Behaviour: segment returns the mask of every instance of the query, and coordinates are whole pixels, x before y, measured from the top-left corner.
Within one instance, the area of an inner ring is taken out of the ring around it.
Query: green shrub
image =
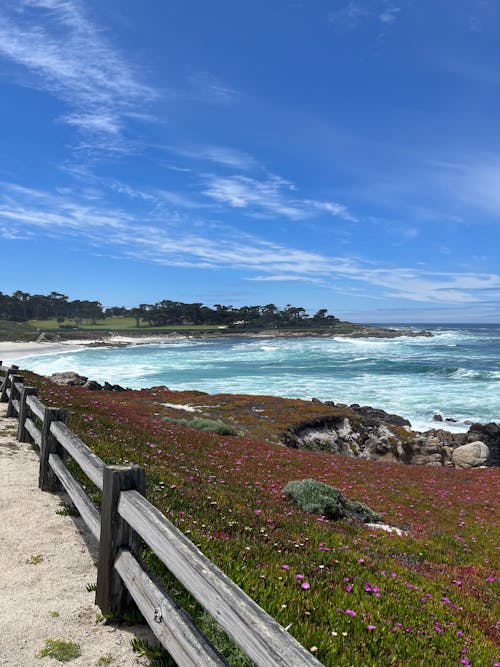
[[[47,639],[45,643],[45,647],[39,651],[36,658],[50,657],[62,662],[67,662],[80,656],[81,654],[80,648],[78,644],[71,642],[67,642],[60,640]]]
[[[372,510],[366,505],[362,503],[357,501],[353,501],[345,500],[346,509],[348,513],[352,514],[355,518],[364,523],[375,523],[383,521],[381,515],[377,513]]]
[[[356,501],[348,501],[338,489],[310,478],[302,480],[291,481],[283,489],[284,494],[292,498],[299,508],[305,512],[322,516],[330,520],[349,519],[356,519],[363,522],[379,522],[382,518],[365,505]]]
[[[225,424],[221,421],[197,417],[199,418],[187,419],[182,419],[164,418],[163,421],[179,424],[198,430],[215,433],[219,435],[228,436],[233,436],[237,435],[237,430],[233,427]]]

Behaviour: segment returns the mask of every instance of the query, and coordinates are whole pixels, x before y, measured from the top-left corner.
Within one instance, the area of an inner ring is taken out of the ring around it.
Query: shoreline
[[[231,338],[254,338],[258,339],[273,338],[374,338],[391,339],[403,337],[432,337],[432,333],[428,331],[414,331],[407,329],[393,329],[358,325],[358,329],[351,332],[333,332],[329,330],[324,331],[267,329],[258,331],[230,331],[222,329],[215,331],[191,331],[187,332],[175,331],[162,333],[146,332],[139,331],[122,335],[119,331],[103,333],[99,335],[94,332],[88,338],[82,330],[82,338],[73,339],[64,332],[54,332],[55,340],[45,339],[34,341],[0,341],[0,361],[7,362],[25,357],[74,351],[90,348],[112,348],[152,344],[175,340]]]
[[[4,363],[14,361],[26,357],[47,354],[56,354],[60,352],[67,352],[79,350],[86,347],[86,342],[79,342],[75,341],[67,342],[60,341],[56,342],[50,342],[0,341],[0,360]]]

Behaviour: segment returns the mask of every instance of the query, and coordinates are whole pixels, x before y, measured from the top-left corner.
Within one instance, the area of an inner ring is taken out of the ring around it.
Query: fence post
[[[0,393],[0,402],[7,402],[8,398],[7,397],[7,391],[9,379],[11,374],[13,374],[18,370],[18,366],[14,365],[7,369],[5,377],[3,381]]]
[[[113,567],[119,550],[125,548],[137,556],[140,543],[139,537],[118,514],[118,505],[120,492],[133,489],[144,495],[145,491],[145,469],[136,465],[129,466],[113,465],[104,467],[102,500],[101,505],[101,525],[96,592],[95,601],[103,614],[111,613],[116,615],[124,612],[131,603],[131,598],[119,575]]]
[[[64,449],[57,441],[50,431],[50,426],[53,421],[61,421],[66,424],[67,418],[67,410],[59,408],[49,408],[45,407],[44,416],[41,433],[40,459],[39,480],[39,488],[43,491],[56,491],[60,489],[61,485],[57,477],[49,465],[49,454],[56,453],[64,457]]]
[[[21,442],[30,442],[30,436],[25,427],[26,419],[30,416],[30,410],[26,402],[28,396],[37,396],[38,392],[38,389],[34,387],[23,387],[19,401],[19,421],[17,435],[17,440]]]
[[[24,377],[20,375],[10,375],[10,394],[6,413],[6,417],[15,417],[16,413],[13,405],[13,401],[15,400],[17,391],[14,383],[24,383]]]

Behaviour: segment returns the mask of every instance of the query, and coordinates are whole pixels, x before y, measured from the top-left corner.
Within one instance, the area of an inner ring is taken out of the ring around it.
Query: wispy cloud
[[[94,198],[82,198],[71,192],[56,193],[36,190],[13,184],[0,184],[0,233],[5,238],[12,238],[21,233],[25,236],[35,231],[37,236],[67,237],[86,245],[91,244],[106,253],[163,265],[203,268],[213,270],[230,269],[245,272],[248,279],[267,282],[308,281],[343,290],[348,289],[353,296],[369,294],[374,287],[378,297],[390,297],[431,304],[463,304],[500,301],[500,274],[481,272],[439,272],[422,268],[378,265],[356,257],[334,256],[292,248],[280,243],[269,242],[234,229],[225,228],[223,233],[214,235],[214,229],[204,225],[202,220],[176,217],[165,212],[162,219],[147,212],[131,214],[118,207],[107,206]]]
[[[461,206],[465,205],[493,217],[496,221],[500,213],[500,160],[495,157],[468,157],[467,159],[455,162],[436,162],[432,164],[433,169],[432,176],[435,186],[452,200],[459,202]]]
[[[4,5],[0,15],[0,54],[20,67],[19,74],[23,82],[49,92],[63,102],[69,112],[60,114],[63,121],[76,128],[87,136],[97,138],[95,145],[109,149],[123,149],[122,135],[126,121],[140,114],[142,105],[155,97],[155,90],[141,82],[139,76],[92,22],[82,2],[78,0],[23,0],[18,3]]]
[[[360,3],[352,0],[342,8],[335,10],[329,12],[328,17],[329,22],[339,27],[349,29],[355,28],[366,18],[372,15],[372,10],[364,3]]]
[[[292,220],[304,220],[314,216],[319,211],[325,212],[335,217],[340,217],[346,220],[355,221],[354,217],[345,205],[334,202],[300,198],[296,196],[296,185],[276,175],[270,175],[265,179],[257,179],[241,175],[226,177],[215,175],[206,176],[207,186],[202,192],[208,197],[222,204],[227,204],[231,207],[241,209],[250,215],[282,216]]]
[[[341,30],[352,30],[358,28],[368,21],[370,21],[387,28],[391,26],[395,23],[402,8],[394,4],[388,0],[350,0],[345,6],[337,10],[328,12],[328,21]]]
[[[217,104],[229,105],[237,103],[240,98],[240,93],[211,72],[203,71],[197,71],[188,75],[187,82],[189,87],[188,96],[197,101],[208,103]]]
[[[243,170],[251,170],[259,167],[259,163],[254,157],[247,153],[233,148],[223,146],[211,145],[191,145],[189,146],[170,146],[166,147],[169,152],[192,160],[203,161],[207,161],[227,167]]]

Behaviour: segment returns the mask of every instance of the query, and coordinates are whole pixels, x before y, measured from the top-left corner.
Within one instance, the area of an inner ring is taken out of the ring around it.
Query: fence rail
[[[40,449],[39,487],[43,490],[55,491],[63,487],[99,544],[96,602],[103,613],[121,614],[133,599],[156,636],[180,667],[206,667],[227,665],[225,660],[197,627],[189,615],[173,600],[162,586],[147,570],[139,558],[139,547],[142,539],[173,575],[193,596],[258,667],[317,667],[322,664],[216,566],[145,498],[145,469],[138,466],[107,466],[66,426],[67,414],[65,409],[47,407],[37,398],[37,388],[26,386],[17,366],[4,367],[0,361],[0,402],[8,402],[7,416],[19,418],[17,439],[22,442],[34,442]],[[103,492],[100,510],[93,503],[82,486],[72,475],[65,462],[67,453],[76,462],[84,473]]]

